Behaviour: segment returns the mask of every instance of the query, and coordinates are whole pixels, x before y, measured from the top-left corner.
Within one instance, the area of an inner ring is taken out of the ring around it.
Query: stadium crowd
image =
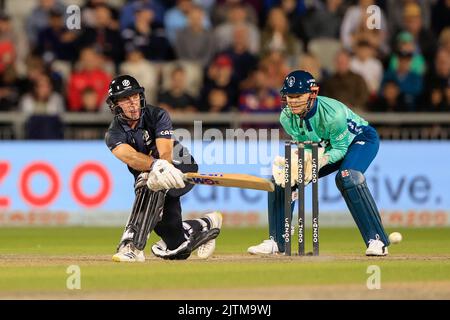
[[[15,17],[4,10],[0,13],[0,111],[19,111],[32,115],[57,115],[65,111],[93,113],[107,110],[104,102],[110,80],[117,74],[132,74],[145,88],[148,102],[174,112],[224,112],[235,110],[247,113],[280,112],[281,100],[278,92],[285,75],[292,69],[300,68],[310,71],[319,82],[322,94],[341,100],[357,111],[422,112],[450,111],[450,0],[361,0],[357,1],[339,0],[146,0],[123,1],[91,0],[81,1],[81,29],[68,29],[67,24],[70,13],[65,10],[71,1],[49,0],[35,0],[35,6],[21,22],[26,35],[18,35],[14,22]],[[19,45],[17,39],[21,36],[27,40],[25,45]]]

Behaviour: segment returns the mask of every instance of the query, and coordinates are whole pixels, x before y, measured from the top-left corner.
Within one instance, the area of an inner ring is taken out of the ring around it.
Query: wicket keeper
[[[192,189],[193,185],[184,183],[183,172],[197,172],[198,167],[193,158],[184,147],[175,149],[181,150],[174,155],[174,146],[180,143],[174,139],[171,119],[166,111],[158,107],[147,105],[143,89],[136,79],[128,75],[117,76],[110,84],[107,101],[112,112],[115,116],[105,136],[106,143],[113,154],[127,165],[135,180],[134,188],[136,195],[131,213],[116,252],[111,259],[117,262],[145,262],[144,250],[150,233],[154,230],[162,239],[150,248],[155,256],[165,259],[187,259],[198,247],[198,256],[203,259],[211,256],[215,248],[215,239],[219,234],[222,223],[222,215],[217,212],[210,213],[199,219],[182,221],[180,197]]]
[[[366,256],[384,256],[388,254],[389,241],[385,231],[375,202],[367,186],[364,174],[375,157],[379,148],[379,138],[376,131],[368,122],[337,100],[322,96],[318,96],[319,87],[311,74],[300,69],[287,74],[280,92],[284,102],[284,107],[280,116],[280,122],[285,131],[297,142],[311,141],[319,143],[321,147],[319,153],[319,178],[337,171],[335,182],[361,234],[367,248],[365,252]],[[248,252],[252,254],[275,254],[284,252],[285,244],[283,236],[284,228],[284,157],[276,156],[273,165],[273,178],[276,184],[275,192],[268,194],[269,231],[270,240],[264,240],[261,244],[248,248]],[[305,185],[311,181],[311,150],[305,153]],[[291,183],[293,187],[298,177],[298,170],[292,167]],[[292,165],[297,165],[298,154],[293,152]]]

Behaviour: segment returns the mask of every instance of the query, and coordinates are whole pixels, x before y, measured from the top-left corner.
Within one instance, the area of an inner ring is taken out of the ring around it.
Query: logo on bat
[[[195,184],[215,185],[219,184],[219,182],[211,179],[205,178],[189,178],[189,181]]]

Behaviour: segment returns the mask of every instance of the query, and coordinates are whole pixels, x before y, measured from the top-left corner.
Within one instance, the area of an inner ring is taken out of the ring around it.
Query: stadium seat
[[[311,41],[308,46],[309,51],[314,54],[318,58],[321,63],[322,67],[329,72],[332,73],[334,72],[334,59],[336,54],[342,47],[342,46],[339,40],[331,38],[319,38]]]

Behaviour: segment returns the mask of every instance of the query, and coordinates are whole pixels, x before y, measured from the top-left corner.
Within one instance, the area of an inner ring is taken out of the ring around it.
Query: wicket
[[[292,198],[291,175],[291,150],[292,145],[297,145],[298,151],[298,178],[297,182],[298,202],[298,256],[305,256],[305,183],[304,179],[305,175],[304,169],[305,165],[305,145],[310,145],[312,148],[312,175],[311,179],[312,189],[312,215],[313,247],[313,256],[319,255],[319,216],[318,185],[318,167],[319,163],[318,154],[318,143],[310,141],[298,142],[289,140],[285,142],[285,191],[284,208],[285,212],[284,221],[285,255],[291,256],[291,241],[292,219],[291,208]]]

